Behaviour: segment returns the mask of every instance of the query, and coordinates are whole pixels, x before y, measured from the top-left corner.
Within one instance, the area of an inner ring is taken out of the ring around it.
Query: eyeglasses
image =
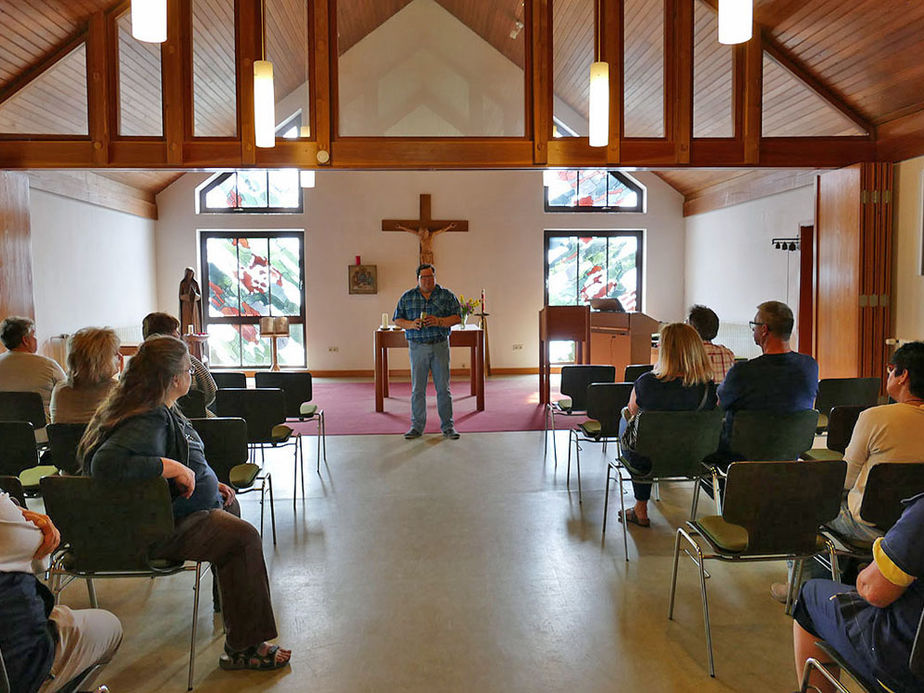
[[[195,371],[194,367],[190,366],[188,370],[188,372],[190,376],[194,375]]]
[[[765,325],[766,323],[761,322],[749,321],[749,325],[752,330],[759,326]]]

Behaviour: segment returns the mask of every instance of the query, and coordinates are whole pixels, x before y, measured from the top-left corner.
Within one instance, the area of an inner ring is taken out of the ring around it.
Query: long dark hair
[[[78,448],[78,458],[83,465],[87,456],[114,428],[127,419],[150,411],[163,404],[174,376],[181,374],[184,369],[184,359],[188,353],[187,345],[180,339],[170,336],[156,335],[143,342],[135,356],[131,359],[118,384],[99,407],[90,422]]]

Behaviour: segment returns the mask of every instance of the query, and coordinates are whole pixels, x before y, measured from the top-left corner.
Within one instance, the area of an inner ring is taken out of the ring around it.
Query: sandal
[[[280,648],[277,644],[266,647],[266,652],[260,655],[259,646],[253,646],[241,651],[233,651],[225,644],[225,653],[220,657],[219,664],[220,668],[227,670],[272,670],[279,669],[289,664],[291,660],[278,661],[276,655]]]
[[[631,508],[625,510],[624,519],[622,513],[617,516],[620,522],[632,523],[641,527],[650,527],[650,519],[643,519],[639,518],[633,509]]]

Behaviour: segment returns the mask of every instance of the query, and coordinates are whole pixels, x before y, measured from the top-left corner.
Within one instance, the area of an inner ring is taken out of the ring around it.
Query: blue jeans
[[[426,388],[428,375],[431,371],[437,396],[437,408],[441,423],[441,431],[446,432],[452,430],[454,426],[450,388],[450,352],[448,339],[434,344],[425,344],[409,342],[409,351],[412,387],[411,400],[411,428],[422,433],[425,428],[427,415],[426,400]]]

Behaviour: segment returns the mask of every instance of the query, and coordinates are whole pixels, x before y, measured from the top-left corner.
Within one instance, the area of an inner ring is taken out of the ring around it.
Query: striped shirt
[[[399,300],[393,316],[393,320],[403,319],[412,321],[418,319],[423,312],[438,317],[445,317],[462,314],[457,297],[452,292],[436,284],[428,300],[424,299],[418,287],[412,289],[404,293]],[[409,329],[405,331],[406,337],[409,342],[425,343],[448,338],[450,333],[450,328],[431,326],[418,329]]]

